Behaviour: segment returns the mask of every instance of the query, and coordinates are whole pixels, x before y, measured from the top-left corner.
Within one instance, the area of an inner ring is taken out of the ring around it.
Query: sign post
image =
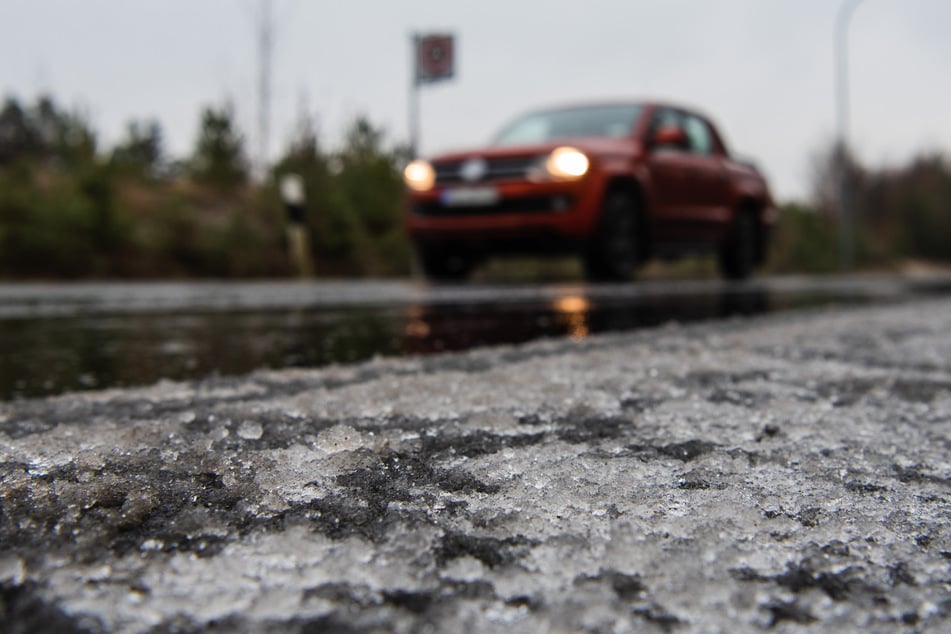
[[[455,48],[454,35],[447,33],[412,35],[412,77],[409,108],[410,124],[410,148],[413,159],[417,158],[419,149],[420,123],[419,92],[420,86],[453,78],[455,65]]]

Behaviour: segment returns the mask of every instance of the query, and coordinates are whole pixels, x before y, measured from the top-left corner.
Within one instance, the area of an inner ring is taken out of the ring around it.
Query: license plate
[[[493,187],[479,187],[477,188],[468,188],[448,189],[443,191],[440,196],[442,203],[446,206],[490,206],[496,204],[499,199],[498,191]]]

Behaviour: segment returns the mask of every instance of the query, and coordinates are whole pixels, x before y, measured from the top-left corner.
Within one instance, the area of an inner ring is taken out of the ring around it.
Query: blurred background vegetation
[[[264,178],[252,179],[245,139],[228,104],[208,106],[199,115],[199,131],[190,156],[181,159],[166,155],[161,127],[157,121],[131,121],[124,139],[112,149],[99,146],[96,132],[85,118],[44,97],[30,104],[8,96],[0,112],[0,278],[75,278],[268,277],[292,275],[285,242],[284,212],[275,184],[282,173],[297,173],[303,177],[308,199],[306,220],[318,276],[406,276],[411,272],[412,253],[399,219],[403,193],[399,168],[407,158],[406,148],[388,142],[384,131],[362,117],[353,121],[340,148],[324,148],[312,120],[301,120],[291,143]],[[941,154],[923,155],[904,166],[869,170],[853,158],[843,159],[830,148],[816,158],[812,200],[782,203],[768,271],[820,273],[838,270],[837,185],[842,169],[848,169],[856,194],[856,257],[860,269],[895,269],[910,261],[951,264],[951,166]],[[521,263],[517,265],[542,277],[581,274],[578,266]],[[505,277],[511,268],[493,264],[487,274]]]
[[[275,184],[282,173],[295,172],[304,178],[308,201],[307,222],[318,272],[323,276],[409,275],[411,254],[400,223],[402,180],[397,167],[402,161],[401,149],[387,146],[383,131],[360,117],[352,123],[342,148],[329,151],[321,147],[313,122],[303,120],[287,151],[258,184],[252,178],[244,135],[237,129],[232,109],[227,105],[206,107],[200,114],[199,129],[191,155],[182,159],[166,156],[161,127],[155,120],[130,122],[124,139],[114,148],[100,148],[95,131],[83,117],[62,108],[47,97],[29,105],[8,97],[0,111],[0,278],[266,277],[292,275],[285,242],[285,213]]]

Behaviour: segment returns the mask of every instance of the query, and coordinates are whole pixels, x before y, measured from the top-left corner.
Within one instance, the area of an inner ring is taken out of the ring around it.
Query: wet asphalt
[[[595,333],[628,331],[662,324],[766,313],[811,306],[896,301],[948,292],[951,276],[933,274],[924,278],[890,275],[826,277],[768,277],[745,283],[725,283],[718,280],[649,280],[628,284],[474,284],[466,286],[434,286],[412,281],[307,282],[279,281],[240,282],[0,284],[0,400],[49,396],[71,391],[147,385],[162,379],[187,380],[244,374],[260,368],[315,367],[368,360],[374,357],[423,355],[554,337],[582,338]]]
[[[242,377],[218,377],[0,403],[0,630],[7,632],[423,632],[844,632],[949,631],[951,625],[951,299],[908,299],[893,305],[821,308],[492,347],[451,354],[373,360],[314,369],[261,370]]]

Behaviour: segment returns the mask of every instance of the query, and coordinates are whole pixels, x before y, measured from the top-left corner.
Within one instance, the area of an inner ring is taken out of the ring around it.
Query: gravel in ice
[[[396,359],[310,370],[262,371],[246,376],[0,403],[0,628],[4,631],[180,632],[201,631],[534,632],[949,631],[951,620],[951,300],[931,300],[885,307],[813,311],[487,349],[462,354]]]

